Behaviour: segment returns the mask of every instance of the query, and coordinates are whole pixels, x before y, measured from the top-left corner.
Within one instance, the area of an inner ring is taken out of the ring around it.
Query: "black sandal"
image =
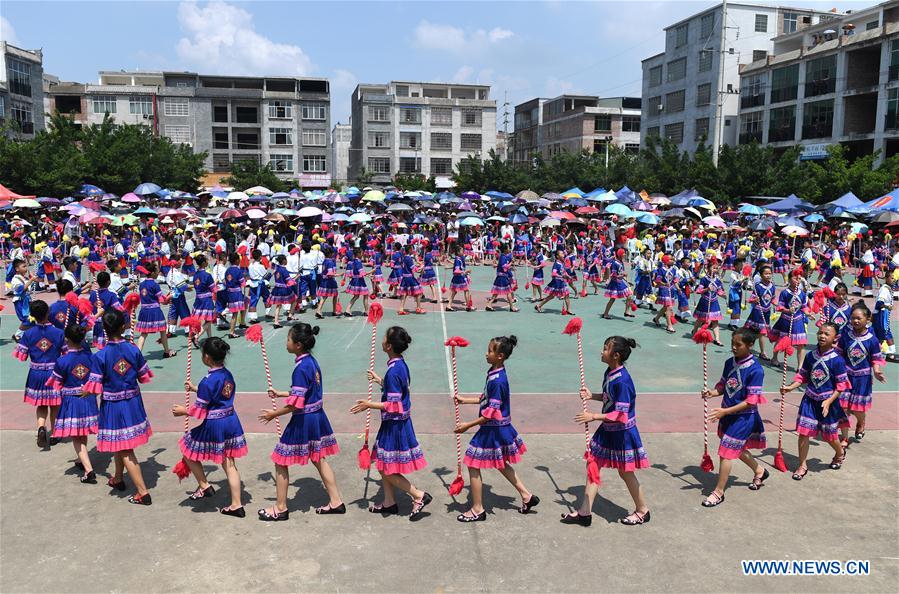
[[[724,502],[725,498],[724,494],[718,495],[717,491],[713,491],[709,496],[709,497],[702,501],[702,506],[708,508],[715,507],[719,505]],[[714,495],[717,499],[713,501],[709,499]]]
[[[342,503],[336,507],[327,506],[321,507],[315,509],[315,513],[320,515],[339,514],[346,514],[346,507],[344,503]]]
[[[592,522],[592,514],[586,515],[581,515],[577,513],[570,513],[568,514],[562,514],[560,522],[564,524],[575,525],[579,525],[585,527],[591,526]]]
[[[119,481],[117,482],[110,478],[107,483],[108,486],[118,491],[125,491],[127,487],[124,480]]]
[[[457,521],[464,523],[479,522],[486,521],[487,517],[486,511],[483,511],[479,514],[468,515],[472,513],[470,509],[469,510],[457,516]]]
[[[835,470],[839,470],[842,466],[845,460],[845,453],[841,456],[834,456],[829,466],[830,469]]]
[[[805,477],[808,472],[808,468],[805,466],[800,466],[792,475],[792,479],[796,481],[801,481]]]
[[[276,511],[274,507],[272,507],[272,513],[269,513],[268,509],[262,509],[258,510],[258,516],[261,521],[285,521],[289,519],[289,511],[287,510],[280,512]]]
[[[211,484],[204,489],[198,489],[189,496],[189,500],[197,500],[214,496],[215,490]]]
[[[619,523],[630,526],[639,525],[649,523],[651,517],[649,509],[643,514],[641,514],[635,510],[634,512],[627,516],[619,519]]]
[[[168,358],[172,358],[176,357],[177,353],[174,351],[169,351],[163,354],[163,358],[167,359]]]
[[[865,431],[863,430],[861,431],[857,431],[854,435],[856,441],[859,442],[865,437]]]
[[[748,487],[751,490],[756,491],[762,488],[764,481],[770,477],[769,471],[765,468],[761,476],[754,476],[751,483]]]
[[[281,324],[273,324],[273,328],[278,329],[283,328],[283,325]]]
[[[80,482],[84,484],[96,484],[97,482],[96,474],[93,470],[79,477]]]
[[[536,507],[540,503],[540,499],[536,495],[532,494],[527,502],[523,502],[523,505],[516,510],[521,514],[528,514],[532,508]]]
[[[413,502],[412,512],[410,513],[409,520],[414,521],[418,520],[422,515],[426,506],[432,502],[432,497],[429,493],[425,492],[421,500]]]
[[[380,514],[384,517],[391,515],[398,515],[398,506],[396,503],[390,506],[384,506],[380,504],[371,506],[367,509],[371,513],[376,513]]]
[[[128,502],[132,504],[139,505],[148,506],[152,504],[151,494],[147,493],[143,495],[137,494],[133,495],[128,498]]]
[[[232,516],[234,517],[243,518],[247,515],[243,506],[233,509],[226,508],[222,508],[218,511],[223,515]]]

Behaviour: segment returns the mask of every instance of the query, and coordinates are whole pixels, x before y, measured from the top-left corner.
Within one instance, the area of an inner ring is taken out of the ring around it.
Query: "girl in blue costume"
[[[848,294],[848,287],[843,283],[837,283],[833,290],[834,296],[825,303],[820,315],[820,320],[834,323],[838,329],[838,334],[842,334],[847,326],[849,322],[852,306],[847,300]]]
[[[530,302],[540,302],[543,298],[543,286],[545,282],[544,275],[544,268],[547,262],[547,258],[543,253],[543,245],[537,244],[532,251],[531,256],[531,264],[533,271],[531,279],[532,297]]]
[[[87,381],[91,370],[92,354],[82,346],[86,333],[86,328],[71,323],[65,331],[68,352],[56,361],[51,378],[47,380],[47,384],[60,392],[62,401],[55,423],[53,433],[56,438],[70,437],[78,460],[76,466],[84,472],[80,478],[81,483],[95,484],[97,480],[87,452],[87,436],[98,433],[98,408],[95,396],[83,396],[83,386]]]
[[[570,307],[570,301],[569,297],[570,293],[564,265],[564,253],[561,249],[556,251],[555,259],[551,269],[551,279],[545,290],[545,297],[534,306],[535,311],[542,314],[545,305],[555,297],[563,301],[563,313],[572,314]]]
[[[503,298],[509,303],[509,312],[518,312],[520,309],[514,306],[515,301],[512,271],[513,261],[508,244],[504,244],[497,263],[495,278],[490,293],[490,297],[485,307],[485,311],[493,311],[493,306],[499,298]]]
[[[650,522],[650,514],[641,485],[635,474],[636,470],[649,467],[649,461],[636,425],[636,390],[630,374],[624,366],[634,348],[638,346],[634,339],[617,336],[606,338],[603,348],[601,361],[608,366],[604,374],[602,393],[592,393],[584,387],[580,393],[582,400],[598,400],[603,403],[602,413],[580,412],[573,419],[580,425],[596,421],[601,422],[590,443],[591,452],[600,467],[617,469],[635,504],[635,511],[618,521],[625,525],[638,525]],[[600,485],[587,481],[584,497],[577,512],[562,515],[561,523],[590,526],[592,522],[592,506]]]
[[[99,290],[90,292],[90,300],[92,301],[97,318],[94,324],[92,344],[93,348],[102,349],[106,343],[106,337],[102,325],[102,313],[111,309],[116,309],[123,310],[123,307],[117,294],[109,289],[111,281],[111,274],[105,270],[97,274],[96,280]]]
[[[229,266],[225,271],[224,286],[227,297],[227,308],[231,315],[229,333],[229,338],[237,338],[236,328],[246,329],[246,303],[244,295],[244,287],[246,283],[244,270],[239,265],[241,261],[240,254],[232,252],[228,256]]]
[[[328,298],[331,298],[332,304],[332,315],[337,316],[336,308],[338,299],[339,291],[336,279],[337,272],[336,263],[333,257],[334,249],[327,245],[322,248],[325,257],[322,266],[322,276],[319,280],[316,291],[319,300],[315,315],[316,319],[324,319],[322,311]]]
[[[363,311],[367,313],[368,309],[369,290],[365,278],[366,274],[362,261],[353,254],[347,265],[347,271],[351,276],[347,287],[346,292],[352,296],[348,305],[344,313],[344,317],[353,317],[352,308],[361,295],[363,299]]]
[[[48,445],[54,445],[55,439],[51,441],[48,435],[48,430],[52,431],[56,415],[62,400],[58,389],[47,385],[55,365],[64,348],[64,337],[63,332],[48,322],[49,308],[44,300],[34,300],[30,306],[30,314],[36,321],[24,332],[12,355],[23,362],[31,360],[24,392],[24,401],[35,407],[37,426],[37,445],[42,448]]]
[[[724,346],[720,341],[719,325],[722,315],[718,298],[724,295],[724,287],[718,276],[718,267],[717,262],[713,257],[707,264],[706,272],[696,285],[695,291],[700,297],[693,313],[695,319],[692,334],[695,334],[700,326],[707,323],[714,336],[714,344],[718,346]]]
[[[359,399],[350,410],[355,415],[368,409],[381,410],[381,424],[373,446],[371,458],[382,477],[382,485],[384,496],[382,503],[369,507],[369,512],[385,516],[398,514],[398,506],[395,499],[395,488],[405,492],[414,500],[409,520],[416,521],[421,517],[424,509],[432,500],[432,495],[414,486],[404,475],[420,470],[426,466],[425,458],[416,438],[410,415],[411,405],[410,387],[411,377],[402,354],[413,340],[404,327],[392,326],[386,331],[381,347],[388,357],[388,368],[383,378],[372,371],[368,371],[368,379],[382,386],[382,397],[380,402],[371,402]]]
[[[470,273],[467,269],[465,258],[463,254],[463,248],[459,245],[454,245],[455,256],[453,264],[453,269],[450,284],[450,294],[446,311],[455,311],[453,306],[455,298],[457,292],[462,292],[465,299],[466,307],[467,311],[472,311],[470,288],[470,281],[469,277]]]
[[[91,373],[83,389],[85,395],[103,395],[99,410],[97,448],[98,452],[114,452],[115,475],[106,484],[119,491],[124,491],[126,487],[123,476],[126,468],[138,492],[127,499],[131,504],[150,505],[152,501],[143,479],[142,473],[134,449],[147,443],[152,433],[143,403],[138,383],[148,383],[153,375],[138,347],[122,339],[125,323],[125,315],[120,310],[112,309],[104,313],[103,320],[107,343],[106,347],[94,354],[91,361]]]
[[[258,511],[261,521],[283,521],[289,519],[289,512],[287,508],[287,492],[289,484],[289,465],[305,465],[311,461],[319,473],[329,498],[329,504],[315,509],[316,514],[343,514],[347,511],[339,491],[334,473],[326,458],[339,453],[339,448],[323,406],[323,389],[321,369],[312,354],[319,328],[305,323],[296,323],[289,330],[287,340],[287,351],[296,356],[290,391],[269,390],[269,396],[287,398],[285,406],[275,410],[268,409],[260,411],[259,419],[265,424],[280,416],[291,414],[291,418],[270,457],[275,464],[276,488],[276,504]]]
[[[408,297],[412,297],[415,302],[415,308],[414,312],[417,314],[424,314],[425,310],[421,308],[421,299],[424,291],[415,275],[417,268],[414,258],[412,256],[412,245],[407,245],[404,250],[401,261],[401,268],[402,272],[400,284],[396,291],[401,300],[397,315],[408,315],[405,304]]]
[[[836,349],[842,356],[846,364],[847,373],[851,386],[851,390],[840,395],[841,405],[846,412],[856,417],[855,439],[860,442],[865,435],[866,416],[873,404],[873,379],[884,382],[883,368],[886,362],[878,339],[869,328],[871,313],[863,301],[858,301],[852,307],[849,325],[838,338]],[[848,424],[841,428],[841,438],[843,447],[848,446],[848,434],[849,428]]]
[[[461,522],[486,521],[486,512],[483,505],[483,482],[480,469],[495,468],[516,488],[522,499],[522,506],[518,509],[519,513],[526,514],[541,501],[528,490],[510,465],[518,462],[527,450],[523,441],[511,423],[510,389],[504,364],[517,344],[517,338],[512,335],[493,338],[489,343],[485,359],[490,366],[484,391],[479,397],[470,398],[456,397],[456,404],[479,404],[479,417],[473,421],[456,425],[454,433],[463,433],[474,427],[479,427],[467,448],[463,462],[469,469],[471,504],[470,509],[456,518]]]
[[[624,255],[624,249],[619,249],[616,253],[616,257],[612,259],[608,266],[609,278],[604,294],[609,300],[603,313],[602,318],[607,320],[611,320],[610,312],[615,300],[623,298],[625,301],[625,308],[624,317],[636,317],[631,311],[631,306],[632,302],[631,298],[632,292],[627,282],[624,266],[621,261]]]
[[[760,335],[755,330],[740,328],[733,332],[731,347],[733,357],[726,361],[721,378],[714,388],[703,392],[702,397],[706,399],[723,396],[721,407],[709,410],[709,421],[718,420],[719,449],[719,475],[715,490],[701,503],[705,507],[714,507],[722,503],[734,460],[739,459],[753,471],[754,477],[749,486],[749,490],[760,490],[770,473],[756,462],[749,450],[754,449],[763,450],[766,446],[763,421],[758,411],[758,406],[767,402],[763,395],[764,370],[751,353],[751,348]]]
[[[214,496],[215,489],[209,484],[203,466],[203,462],[213,462],[222,465],[228,481],[231,499],[230,505],[219,510],[221,514],[238,517],[246,517],[241,501],[241,478],[235,462],[236,458],[246,456],[248,449],[243,429],[234,407],[236,385],[233,375],[224,365],[230,347],[222,338],[210,337],[202,342],[202,361],[209,369],[208,374],[197,384],[185,381],[185,389],[197,394],[194,404],[189,407],[174,404],[171,411],[174,416],[191,416],[203,422],[184,434],[179,441],[179,446],[185,462],[198,482],[198,488],[190,496],[191,501]]]
[[[154,333],[160,333],[160,341],[163,347],[163,358],[175,357],[176,353],[169,348],[165,315],[163,314],[160,304],[165,302],[165,297],[155,279],[157,272],[156,263],[148,262],[145,267],[136,268],[145,278],[139,284],[140,308],[134,330],[140,335],[135,343],[141,351],[148,335]]]
[[[764,264],[759,271],[759,280],[755,282],[748,300],[751,305],[750,313],[743,327],[756,331],[763,337],[767,337],[769,332],[771,311],[775,296],[776,289],[772,281],[773,271],[770,265]],[[765,361],[770,360],[765,351],[765,339],[758,339],[760,358]]]
[[[801,289],[800,284],[802,273],[800,269],[794,269],[789,276],[789,286],[782,289],[775,304],[780,317],[769,330],[769,337],[773,344],[783,337],[789,336],[792,344],[796,347],[797,363],[797,368],[801,365],[804,346],[807,342],[806,327],[807,321],[808,301],[806,293]],[[771,365],[778,366],[778,353],[773,354]]]
[[[208,262],[207,258],[203,253],[196,257],[195,261],[197,268],[193,278],[195,297],[193,308],[193,315],[200,320],[203,326],[201,332],[194,338],[195,342],[204,332],[210,338],[212,334],[212,324],[217,320],[217,313],[214,298],[215,281],[212,276],[206,269]]]

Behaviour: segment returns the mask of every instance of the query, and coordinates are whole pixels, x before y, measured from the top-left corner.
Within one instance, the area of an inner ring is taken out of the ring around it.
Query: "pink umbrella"
[[[141,203],[141,198],[131,192],[129,192],[122,196],[120,200],[125,203]]]
[[[600,212],[598,208],[590,206],[586,206],[577,208],[575,212],[582,215],[596,214]]]
[[[572,220],[576,218],[572,212],[566,211],[551,211],[549,216],[562,220],[563,219],[568,220]]]

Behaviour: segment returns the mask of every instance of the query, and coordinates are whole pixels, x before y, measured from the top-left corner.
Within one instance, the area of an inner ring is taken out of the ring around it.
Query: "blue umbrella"
[[[587,206],[587,200],[578,198],[579,199],[567,199],[566,204],[577,207],[580,207]]]
[[[649,225],[654,225],[658,224],[659,220],[658,216],[651,213],[645,212],[636,216],[636,220],[641,223]]]
[[[625,205],[620,203],[614,203],[609,205],[605,208],[605,212],[611,214],[628,217],[634,215],[633,211]]]
[[[816,213],[805,216],[802,220],[809,223],[818,223],[823,221],[824,217],[819,214]]]
[[[499,198],[501,199],[504,195],[504,193],[494,190],[490,190],[483,194],[492,198]]]
[[[698,207],[708,207],[715,208],[714,204],[709,200],[699,196],[697,196],[690,199],[687,206]]]
[[[348,221],[350,217],[347,215],[343,213],[336,213],[331,216],[331,220],[334,221]]]
[[[515,224],[520,224],[528,222],[528,217],[524,215],[520,214],[514,214],[508,219],[510,223]]]
[[[132,214],[137,215],[156,215],[157,213],[156,211],[146,206],[142,206],[133,212]]]
[[[154,194],[158,192],[163,188],[153,183],[145,182],[137,186],[133,191],[133,193],[139,196]]]
[[[83,184],[80,189],[78,193],[84,196],[94,197],[101,196],[105,194],[104,190],[94,185],[88,184]]]
[[[796,217],[792,216],[786,216],[784,217],[778,217],[775,221],[777,225],[782,226],[796,226],[802,228],[807,228],[803,221]]]
[[[766,209],[760,207],[752,204],[741,204],[738,209],[740,213],[757,216],[765,214]]]

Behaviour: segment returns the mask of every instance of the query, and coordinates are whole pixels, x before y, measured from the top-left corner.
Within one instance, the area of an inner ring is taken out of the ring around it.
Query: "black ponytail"
[[[634,339],[620,336],[612,336],[607,338],[604,344],[607,345],[611,345],[613,353],[618,353],[620,356],[620,361],[622,364],[626,362],[631,354],[632,350],[639,347],[638,343]]]
[[[492,342],[497,353],[503,354],[504,359],[508,359],[517,345],[518,339],[514,334],[509,336],[502,336],[491,338],[491,344]]]

